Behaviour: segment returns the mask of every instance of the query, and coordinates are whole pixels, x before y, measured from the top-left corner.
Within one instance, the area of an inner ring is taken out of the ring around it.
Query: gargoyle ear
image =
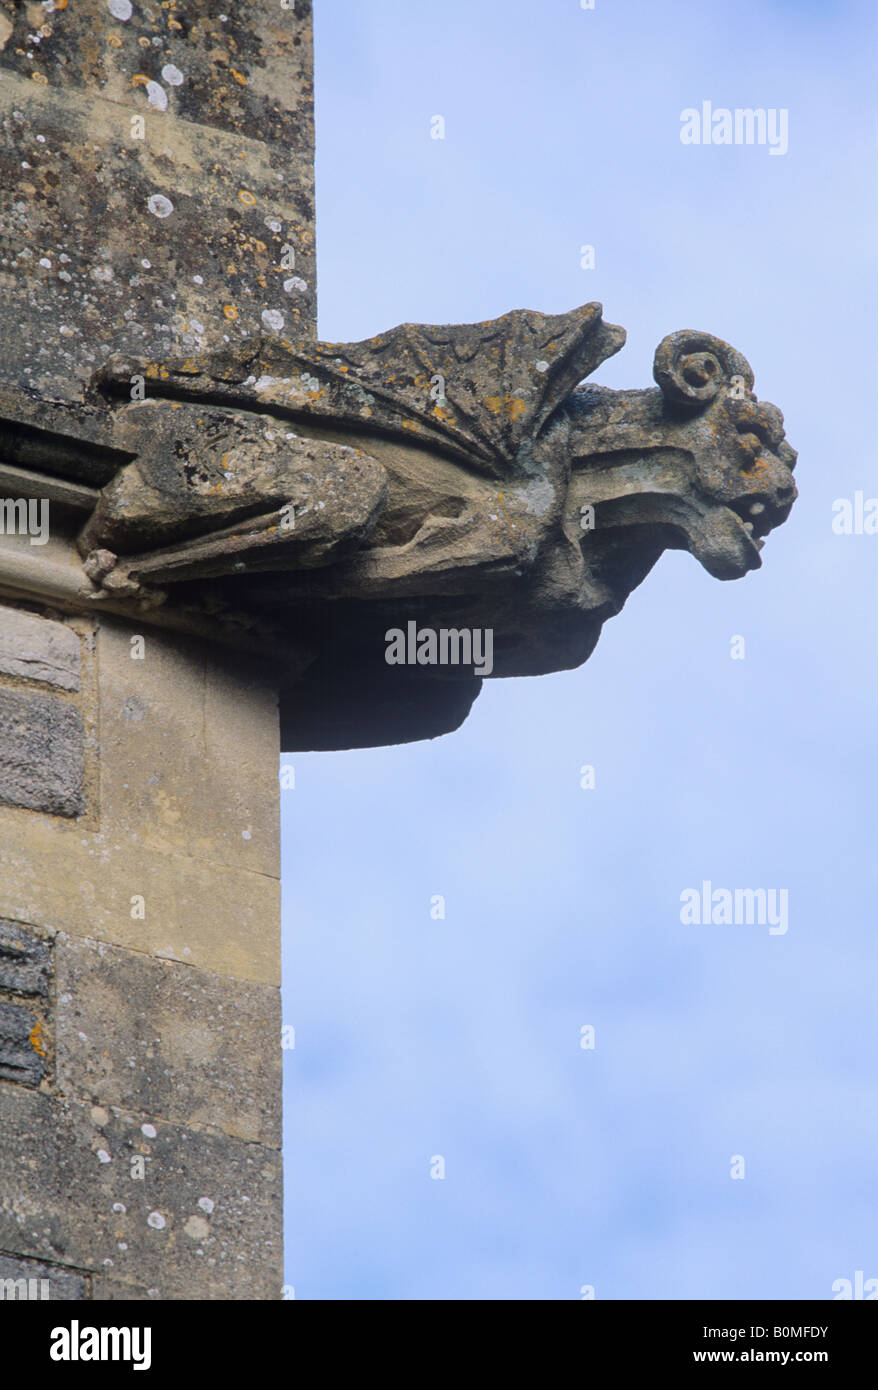
[[[698,409],[729,388],[743,396],[752,392],[754,376],[747,359],[725,342],[709,334],[686,329],[667,335],[657,347],[654,359],[653,376],[667,400],[677,405]]]

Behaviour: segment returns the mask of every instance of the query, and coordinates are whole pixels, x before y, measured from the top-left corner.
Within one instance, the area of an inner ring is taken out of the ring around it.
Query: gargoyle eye
[[[684,366],[682,373],[684,379],[691,385],[697,388],[705,386],[719,372],[719,364],[708,356],[690,359]]]
[[[750,432],[739,435],[742,448],[754,459],[762,450],[765,446],[765,442],[759,435],[754,432]]]

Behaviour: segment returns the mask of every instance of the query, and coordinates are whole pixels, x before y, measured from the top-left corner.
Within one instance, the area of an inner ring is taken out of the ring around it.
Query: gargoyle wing
[[[625,330],[602,322],[602,305],[590,303],[558,316],[517,309],[493,321],[454,326],[404,324],[372,339],[350,344],[263,339],[256,349],[244,343],[226,353],[177,361],[138,364],[115,357],[101,375],[103,382],[127,387],[132,374],[140,372],[150,381],[149,394],[214,401],[244,409],[262,409],[400,437],[448,452],[500,479],[527,468],[527,455],[542,428],[573,387],[625,344]]]

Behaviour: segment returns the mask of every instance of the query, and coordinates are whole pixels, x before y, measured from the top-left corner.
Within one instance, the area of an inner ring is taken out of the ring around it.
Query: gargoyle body
[[[492,631],[494,676],[530,675],[574,667],[590,656],[606,618],[615,615],[666,548],[687,548],[715,577],[736,578],[759,566],[762,538],[787,517],[795,497],[794,460],[777,407],[756,401],[748,361],[726,344],[704,333],[675,332],[658,345],[652,389],[621,391],[580,383],[624,344],[624,331],[602,321],[601,305],[591,304],[560,316],[518,310],[492,322],[452,327],[406,326],[356,344],[262,342],[206,358],[150,363],[116,359],[100,374],[95,390],[115,398],[114,441],[130,460],[104,488],[79,540],[89,576],[102,593],[143,602],[177,601],[204,592],[272,618],[309,657],[287,686],[288,723],[299,747],[343,747],[421,737],[458,726],[480,686],[471,666],[388,666],[387,632],[403,628]]]

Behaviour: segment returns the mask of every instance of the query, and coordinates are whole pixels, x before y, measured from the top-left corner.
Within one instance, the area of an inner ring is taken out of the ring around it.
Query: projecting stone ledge
[[[577,666],[591,655],[605,620],[616,614],[665,549],[687,549],[716,578],[735,579],[758,567],[764,536],[786,519],[796,495],[792,474],[796,455],[786,442],[780,410],[757,400],[747,359],[712,335],[687,330],[666,336],[655,353],[653,389],[621,391],[580,383],[624,344],[624,331],[603,322],[600,304],[590,304],[558,316],[518,310],[492,322],[451,327],[407,325],[359,344],[261,339],[209,356],[159,362],[116,357],[99,373],[80,407],[93,437],[102,420],[103,485],[93,490],[78,544],[84,563],[77,603],[200,632],[265,659],[282,687],[282,739],[288,749],[356,747],[436,736],[461,724],[485,676],[533,675]],[[35,454],[33,418],[20,415],[15,440],[28,459]],[[58,472],[77,480],[69,442]]]

